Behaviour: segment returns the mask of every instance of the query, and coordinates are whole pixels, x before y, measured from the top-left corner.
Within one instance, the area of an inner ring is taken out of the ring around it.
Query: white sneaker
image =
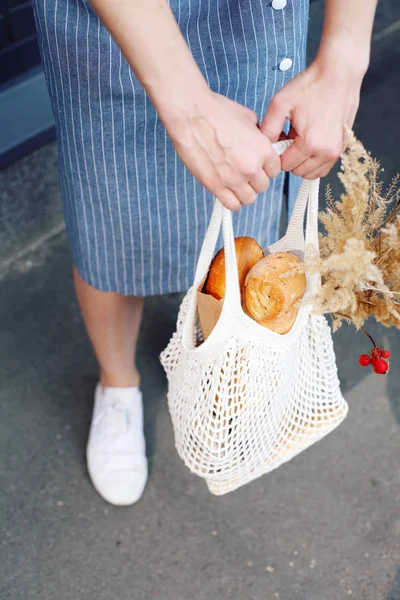
[[[138,501],[142,495],[146,484],[148,471],[143,430],[143,415],[142,396],[139,388],[104,388],[98,383],[95,394],[95,401],[87,449],[87,464],[90,477],[95,488],[102,497],[111,504],[123,506],[132,504]]]

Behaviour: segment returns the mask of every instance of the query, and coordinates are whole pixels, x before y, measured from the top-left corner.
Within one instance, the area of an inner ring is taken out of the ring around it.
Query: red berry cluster
[[[376,346],[372,350],[370,354],[365,354],[361,355],[358,362],[361,366],[366,367],[370,365],[372,366],[374,372],[378,374],[387,374],[389,370],[389,364],[387,360],[390,356],[390,351],[382,349]]]

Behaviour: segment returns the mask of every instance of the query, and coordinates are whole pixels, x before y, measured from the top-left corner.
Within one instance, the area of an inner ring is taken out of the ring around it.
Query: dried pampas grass
[[[338,328],[344,319],[349,320],[359,329],[368,318],[374,317],[376,321],[387,327],[394,326],[400,328],[400,203],[399,176],[394,178],[388,190],[384,190],[379,175],[381,170],[378,162],[371,157],[352,133],[348,132],[348,146],[342,157],[342,167],[338,176],[344,188],[340,200],[335,201],[328,186],[327,193],[327,209],[319,215],[325,230],[320,236],[320,255],[316,256],[309,252],[306,261],[306,268],[311,271],[319,271],[321,275],[321,285],[313,306],[317,313],[330,313],[334,319],[334,329]]]

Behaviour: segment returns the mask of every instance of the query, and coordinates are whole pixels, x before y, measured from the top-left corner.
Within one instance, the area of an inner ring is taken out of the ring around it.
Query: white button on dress
[[[284,58],[279,64],[279,69],[282,71],[286,71],[292,67],[293,61],[289,58]]]
[[[276,10],[280,10],[286,7],[287,3],[287,0],[273,0],[272,3],[272,8]]]

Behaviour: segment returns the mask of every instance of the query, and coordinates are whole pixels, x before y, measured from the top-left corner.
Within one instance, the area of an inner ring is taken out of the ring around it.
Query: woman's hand
[[[284,86],[273,98],[261,126],[261,130],[273,142],[278,139],[282,131],[285,120],[289,119],[293,128],[288,136],[296,140],[281,158],[282,169],[308,179],[313,179],[326,176],[343,151],[345,142],[345,126],[352,128],[358,107],[362,76],[332,56],[331,59],[317,59],[305,70]]]
[[[352,128],[357,110],[362,80],[369,63],[371,35],[377,0],[325,0],[325,10],[323,30],[317,57],[310,66],[282,88],[273,99],[261,126],[262,130],[273,143],[280,137],[286,118],[290,120],[295,131],[289,135],[296,140],[282,157],[282,169],[309,179],[325,176],[336,162],[344,148],[345,140],[345,126]]]
[[[180,158],[197,179],[229,209],[236,210],[243,204],[250,204],[254,202],[258,194],[266,190],[269,184],[269,179],[278,175],[281,170],[280,159],[272,147],[270,140],[262,134],[257,125],[257,115],[251,110],[225,97],[214,93],[207,89],[202,98],[198,99],[196,108],[191,110],[183,117],[183,111],[178,118],[169,119],[166,115],[163,121]]]

